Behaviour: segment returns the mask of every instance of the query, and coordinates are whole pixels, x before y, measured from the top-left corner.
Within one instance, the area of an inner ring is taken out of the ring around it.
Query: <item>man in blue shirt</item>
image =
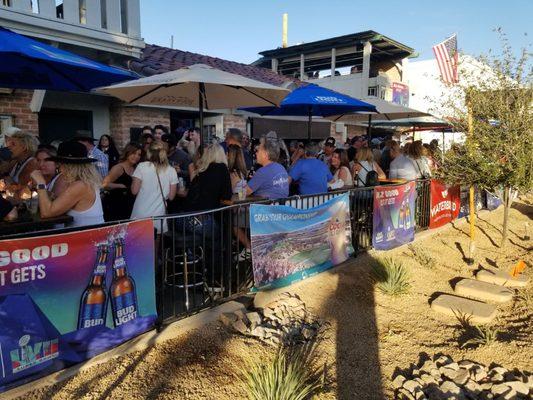
[[[277,162],[279,157],[280,149],[278,141],[273,139],[263,138],[258,148],[257,153],[257,161],[262,167],[258,169],[252,179],[248,182],[247,191],[248,195],[252,194],[270,199],[275,199],[288,197],[289,193],[289,178],[287,173],[283,166]]]
[[[327,165],[327,164],[316,158],[318,153],[318,146],[313,143],[308,143],[305,147],[305,158],[298,160],[289,173],[291,181],[296,181],[299,185],[299,194],[304,195],[309,195],[313,194],[324,193],[328,191],[328,182],[333,179],[333,177]]]
[[[94,144],[95,139],[93,137],[91,131],[83,130],[77,130],[74,136],[74,140],[79,142],[84,145],[87,149],[88,153],[88,157],[93,158],[97,160],[95,164],[97,170],[103,179],[107,176],[108,172],[109,165],[108,156],[96,147]]]

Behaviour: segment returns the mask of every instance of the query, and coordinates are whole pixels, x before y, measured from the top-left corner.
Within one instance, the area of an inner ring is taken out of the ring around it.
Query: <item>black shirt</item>
[[[222,163],[212,163],[205,171],[197,175],[192,181],[186,200],[185,211],[197,211],[215,209],[221,207],[221,200],[230,200],[232,196],[232,188],[230,176],[227,166]]]

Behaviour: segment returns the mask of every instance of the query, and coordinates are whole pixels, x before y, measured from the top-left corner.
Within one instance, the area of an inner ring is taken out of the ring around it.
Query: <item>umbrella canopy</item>
[[[370,115],[373,120],[393,120],[407,118],[412,118],[426,116],[430,115],[430,114],[407,107],[403,106],[378,98],[366,98],[364,101],[375,106],[377,110],[377,114]],[[368,120],[368,114],[359,113],[357,114],[341,114],[328,117],[328,119],[337,122],[359,122]]]
[[[136,104],[214,109],[233,108],[244,106],[277,106],[287,94],[289,90],[220,70],[201,64],[197,64],[188,67],[99,89],[99,91],[115,96],[129,103]]]
[[[310,84],[294,90],[284,98],[279,107],[253,107],[239,108],[242,110],[262,115],[275,116],[319,116],[324,117],[354,112],[377,112],[375,106],[351,97],[314,84]]]
[[[280,107],[253,107],[241,108],[241,110],[267,116],[308,116],[308,139],[311,140],[311,126],[312,116],[328,117],[327,116],[358,112],[377,112],[375,106],[351,97],[314,84],[310,84],[294,90],[282,101]]]
[[[447,121],[431,116],[425,116],[427,117],[398,119],[394,121],[377,121],[373,122],[373,126],[386,127],[394,127],[421,128],[425,128],[446,129],[452,127]]]
[[[4,28],[0,27],[0,87],[28,89],[37,89],[67,91],[89,91],[94,88],[136,78],[137,76],[131,72],[108,66],[23,36]]]

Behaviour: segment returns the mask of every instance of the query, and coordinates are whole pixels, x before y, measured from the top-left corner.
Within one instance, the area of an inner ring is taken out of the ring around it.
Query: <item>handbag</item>
[[[162,185],[160,179],[159,175],[156,167],[156,174],[159,186],[160,192],[164,206],[165,210],[165,214],[169,213],[168,212],[168,207],[167,202],[163,193]]]

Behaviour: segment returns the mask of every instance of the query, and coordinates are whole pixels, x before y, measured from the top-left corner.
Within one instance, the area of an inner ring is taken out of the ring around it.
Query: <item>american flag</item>
[[[433,47],[433,49],[443,81],[447,84],[453,84],[458,82],[458,72],[457,68],[458,64],[457,37],[455,33],[454,35]]]

